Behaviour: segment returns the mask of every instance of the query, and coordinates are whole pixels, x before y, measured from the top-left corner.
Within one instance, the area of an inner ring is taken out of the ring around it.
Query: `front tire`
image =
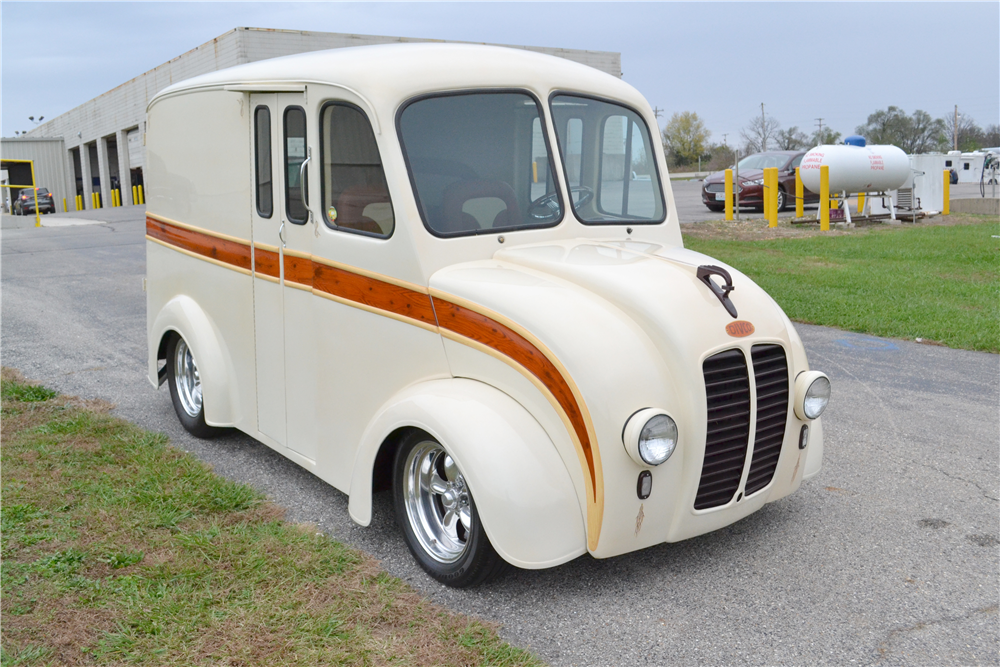
[[[499,556],[487,537],[470,491],[458,466],[441,444],[425,433],[415,430],[404,438],[397,451],[394,465],[393,488],[396,519],[412,554],[419,564],[431,577],[448,586],[459,588],[474,586],[496,578],[509,568],[508,564]]]
[[[219,433],[219,429],[207,425],[205,421],[203,397],[200,376],[192,351],[183,338],[175,333],[168,343],[166,351],[166,360],[167,380],[174,409],[183,427],[194,436],[205,439],[214,437]]]
[[[779,187],[777,195],[777,211],[781,212],[782,211],[786,210],[788,201],[785,191]]]

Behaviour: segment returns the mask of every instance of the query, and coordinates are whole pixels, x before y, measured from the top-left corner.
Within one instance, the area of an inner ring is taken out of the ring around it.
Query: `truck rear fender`
[[[164,358],[167,337],[172,334],[181,335],[191,349],[198,367],[203,391],[206,423],[212,426],[231,426],[236,424],[239,401],[232,378],[236,377],[233,364],[218,329],[194,299],[184,295],[179,295],[168,301],[156,316],[151,329],[149,356],[150,360],[149,379],[155,386],[159,384],[157,361]]]

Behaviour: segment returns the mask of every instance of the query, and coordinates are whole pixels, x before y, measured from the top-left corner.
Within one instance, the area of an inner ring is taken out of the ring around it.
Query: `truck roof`
[[[402,100],[424,93],[475,88],[529,88],[546,95],[553,90],[601,93],[641,107],[645,105],[644,99],[632,86],[615,77],[591,67],[562,58],[521,49],[472,44],[434,43],[406,43],[342,48],[310,52],[249,63],[204,74],[167,87],[153,97],[147,110],[163,98],[204,90],[218,89],[251,92],[301,91],[309,84],[329,85],[346,88],[379,104],[395,104]]]

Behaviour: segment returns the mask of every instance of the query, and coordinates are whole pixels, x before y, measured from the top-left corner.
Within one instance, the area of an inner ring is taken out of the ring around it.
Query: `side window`
[[[255,127],[255,169],[256,205],[258,214],[264,218],[270,218],[273,213],[273,193],[271,151],[271,128],[270,109],[266,106],[258,106],[254,111]]]
[[[289,221],[298,224],[304,224],[307,220],[307,209],[302,198],[303,188],[308,199],[308,179],[303,186],[300,182],[300,169],[307,156],[306,117],[305,111],[300,107],[287,107],[284,114],[285,190],[286,214]]]
[[[805,155],[800,155],[793,160],[789,168],[790,170],[794,172],[794,169],[800,167],[802,161]]]
[[[380,156],[371,125],[367,117],[359,108],[343,103],[328,103],[322,109],[320,131],[322,174],[322,200],[324,220],[329,227],[340,230],[365,233],[388,237],[394,230],[394,213]]]

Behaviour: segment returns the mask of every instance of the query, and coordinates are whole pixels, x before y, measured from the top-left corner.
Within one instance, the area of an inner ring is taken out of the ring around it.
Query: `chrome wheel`
[[[458,560],[467,549],[470,534],[473,528],[473,515],[470,503],[470,495],[463,476],[451,456],[436,442],[425,440],[416,444],[410,451],[406,459],[403,470],[404,480],[403,499],[407,516],[415,537],[425,552],[440,563],[452,563]]]
[[[176,345],[173,361],[173,373],[177,396],[184,411],[192,418],[197,418],[201,413],[203,401],[200,377],[192,352],[184,340],[180,338]]]

